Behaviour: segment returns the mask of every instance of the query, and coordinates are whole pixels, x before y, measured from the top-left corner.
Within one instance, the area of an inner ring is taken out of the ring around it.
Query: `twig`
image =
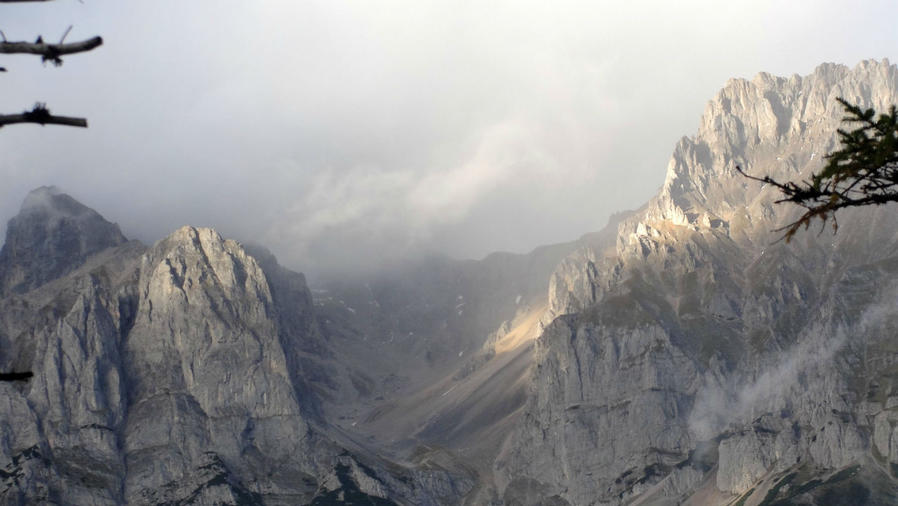
[[[97,36],[83,41],[65,44],[64,43],[54,44],[50,44],[44,43],[40,37],[36,42],[10,42],[6,41],[0,42],[0,54],[30,54],[41,55],[44,62],[50,61],[56,65],[61,65],[62,61],[60,57],[64,55],[89,51],[101,45],[103,41],[101,37]]]
[[[86,118],[59,116],[53,116],[43,103],[37,103],[31,111],[26,111],[20,114],[0,115],[0,127],[11,124],[26,123],[31,123],[43,125],[51,124],[86,128],[88,126]]]
[[[59,44],[63,44],[65,39],[72,29],[73,27],[73,25],[69,25],[69,26],[64,33],[61,38],[59,42]]]

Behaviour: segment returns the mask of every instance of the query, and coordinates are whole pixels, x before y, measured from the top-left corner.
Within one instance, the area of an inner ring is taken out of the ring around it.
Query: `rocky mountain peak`
[[[94,211],[63,192],[57,186],[42,186],[35,189],[28,193],[23,202],[20,209],[20,214],[42,214],[49,217],[60,218],[66,216],[79,216],[88,214]]]
[[[775,187],[741,177],[735,168],[785,181],[808,178],[822,167],[825,154],[838,149],[837,131],[845,114],[836,97],[879,112],[898,102],[898,67],[886,61],[864,61],[852,68],[826,63],[807,76],[777,77],[762,73],[750,80],[732,78],[707,106],[696,134],[677,141],[661,191],[643,208],[619,225],[614,252],[568,258],[552,277],[548,313],[555,318],[536,341],[534,389],[509,463],[507,496],[526,486],[561,504],[677,504],[690,501],[703,504],[832,503],[831,498],[858,489],[857,504],[893,504],[898,493],[893,484],[898,463],[892,408],[897,405],[891,333],[877,330],[894,322],[895,251],[898,240],[894,206],[840,212],[838,233],[808,231],[787,244],[776,230],[794,220],[801,208],[774,204],[779,194]]]
[[[761,251],[777,239],[776,230],[795,219],[798,208],[774,205],[779,195],[777,188],[746,179],[735,170],[736,165],[757,176],[768,175],[783,181],[805,179],[822,167],[824,155],[838,148],[837,132],[845,111],[836,99],[841,97],[862,107],[885,111],[892,104],[898,103],[898,67],[884,59],[863,61],[853,67],[829,63],[820,64],[810,75],[781,77],[761,72],[752,79],[731,78],[708,104],[694,136],[681,138],[676,144],[668,165],[662,190],[640,211],[621,223],[618,232],[615,260],[599,272],[589,263],[561,277],[555,275],[549,307],[552,315],[564,314],[588,306],[597,300],[625,269],[624,265],[645,262],[662,265],[681,248],[675,245],[695,233],[707,235],[707,239],[722,237]],[[702,264],[710,260],[699,258],[706,247],[696,244],[685,257],[678,257],[675,263]],[[572,280],[589,280],[585,285]]]
[[[884,111],[898,100],[898,68],[885,59],[864,61],[851,68],[831,63],[821,64],[808,76],[777,77],[763,72],[751,79],[730,79],[707,106],[695,136],[682,138],[677,144],[669,163],[663,189],[647,210],[643,223],[657,219],[671,221],[675,224],[707,228],[729,223],[744,206],[752,206],[755,201],[771,202],[773,188],[757,188],[734,171],[736,164],[755,175],[770,175],[777,179],[788,180],[807,176],[821,167],[824,155],[838,147],[837,131],[845,114],[836,98],[843,98],[862,107]],[[782,213],[749,213],[752,217],[766,215],[770,220],[761,229],[768,230],[789,217]]]
[[[105,249],[119,245],[127,241],[117,225],[108,221],[95,211],[54,187],[43,186],[30,192],[23,202],[19,214],[8,222],[5,244],[0,252],[0,294],[23,293],[69,273],[84,263],[87,257]]]
[[[726,235],[741,244],[755,244],[762,248],[777,239],[773,231],[794,220],[798,208],[773,205],[779,195],[777,188],[746,179],[734,169],[737,165],[755,176],[768,175],[783,181],[806,179],[824,165],[824,156],[838,148],[837,132],[845,113],[837,98],[843,98],[862,107],[886,111],[891,104],[898,103],[898,68],[887,60],[867,60],[852,67],[827,63],[819,66],[808,76],[780,77],[761,72],[752,79],[730,79],[706,107],[696,135],[679,139],[670,158],[662,191],[639,213],[621,225],[617,250],[621,257],[643,257],[650,251],[662,251],[684,233],[696,232]]]
[[[180,284],[189,283],[188,287],[198,289],[214,285],[233,293],[244,292],[249,296],[263,300],[271,300],[265,276],[255,259],[246,252],[238,242],[222,238],[214,229],[188,226],[184,226],[161,241],[147,254],[148,258],[169,269],[168,280]]]

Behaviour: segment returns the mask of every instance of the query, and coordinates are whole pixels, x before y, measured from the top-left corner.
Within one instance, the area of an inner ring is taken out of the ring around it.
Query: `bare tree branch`
[[[51,115],[45,104],[37,103],[31,111],[27,111],[20,114],[0,115],[0,127],[11,124],[30,123],[45,125],[49,124],[87,128],[88,124],[86,119],[82,118]]]
[[[6,41],[0,42],[0,54],[33,54],[42,56],[42,61],[49,61],[59,66],[62,63],[61,56],[71,54],[89,51],[101,45],[103,41],[101,37],[97,36],[90,39],[78,42],[68,43],[50,44],[44,43],[40,36],[35,42],[12,42]]]
[[[23,41],[13,42],[8,41],[4,32],[0,29],[0,54],[27,54],[40,55],[43,63],[50,61],[57,67],[63,64],[62,56],[89,51],[103,44],[103,39],[98,36],[78,42],[64,43],[72,28],[71,24],[62,35],[58,43],[54,44],[45,43],[40,34],[34,42],[27,42]],[[43,125],[51,124],[86,128],[88,124],[85,118],[52,115],[44,103],[36,103],[32,109],[19,114],[0,115],[0,128],[6,125],[28,123]],[[39,2],[44,2],[53,0],[0,0],[0,3]],[[0,73],[6,72],[6,68],[0,65]]]
[[[29,371],[24,372],[0,373],[0,381],[26,381],[32,377],[33,377],[33,373]]]

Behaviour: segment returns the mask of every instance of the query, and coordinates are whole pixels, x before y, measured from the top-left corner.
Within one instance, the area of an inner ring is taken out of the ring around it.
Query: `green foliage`
[[[743,176],[776,186],[785,196],[776,203],[789,202],[805,208],[805,212],[799,219],[778,230],[785,231],[784,237],[787,241],[802,227],[807,228],[814,219],[820,219],[824,224],[831,219],[835,230],[837,226],[835,212],[841,208],[883,204],[898,201],[898,113],[895,106],[891,106],[887,114],[878,114],[872,109],[864,109],[838,98],[847,113],[842,122],[857,126],[850,130],[838,129],[842,148],[826,155],[827,164],[808,181],[782,183],[766,176],[760,178],[748,175],[739,166],[735,167]]]

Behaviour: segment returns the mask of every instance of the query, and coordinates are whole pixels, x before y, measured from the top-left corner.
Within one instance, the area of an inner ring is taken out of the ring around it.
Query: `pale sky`
[[[496,250],[524,252],[542,244],[571,240],[602,227],[611,213],[640,206],[657,191],[676,140],[695,132],[705,105],[730,77],[751,77],[763,70],[777,75],[808,74],[822,61],[854,65],[865,58],[898,60],[898,1],[640,1],[587,2],[411,1],[191,0],[61,0],[0,6],[0,28],[8,40],[58,39],[70,24],[69,42],[101,34],[106,43],[90,53],[68,56],[61,68],[43,67],[37,57],[2,56],[0,113],[20,112],[41,100],[56,114],[88,117],[90,129],[20,125],[0,129],[0,222],[12,217],[29,189],[52,183],[121,225],[125,235],[151,243],[183,224],[213,226],[226,236],[265,244],[289,267],[315,272],[327,267],[356,268],[423,251],[437,251],[459,258],[477,258]]]

